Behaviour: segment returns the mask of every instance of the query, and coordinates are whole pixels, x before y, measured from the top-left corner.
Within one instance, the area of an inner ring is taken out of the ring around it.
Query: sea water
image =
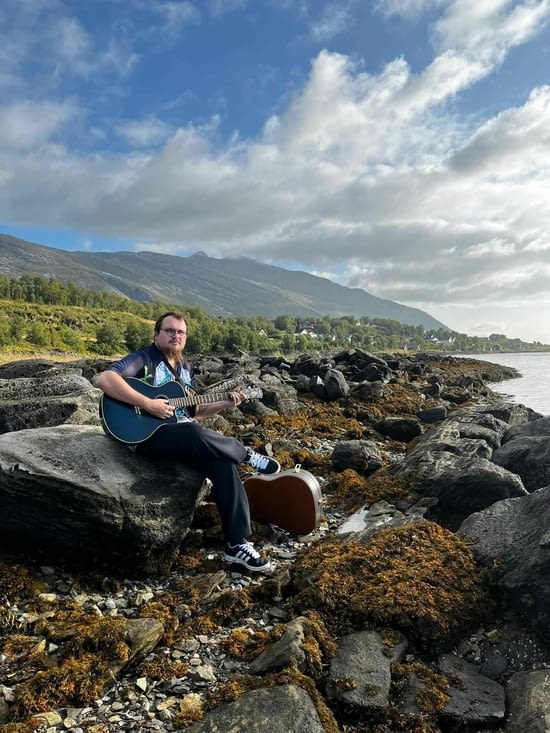
[[[522,375],[518,378],[511,379],[500,382],[487,384],[491,390],[505,396],[513,402],[521,403],[543,415],[550,415],[550,352],[519,352],[517,353],[491,353],[464,355],[465,357],[487,361],[515,368]]]

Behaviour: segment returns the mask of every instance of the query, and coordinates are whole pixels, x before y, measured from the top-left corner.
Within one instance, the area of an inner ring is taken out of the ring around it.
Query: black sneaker
[[[271,566],[268,560],[260,556],[251,542],[246,541],[233,546],[226,542],[224,550],[224,560],[228,562],[241,565],[253,572],[267,572],[271,570]]]
[[[244,463],[253,467],[258,472],[264,474],[276,474],[280,472],[281,468],[280,464],[275,460],[269,457],[256,452],[249,448],[247,449],[248,455],[244,462]]]

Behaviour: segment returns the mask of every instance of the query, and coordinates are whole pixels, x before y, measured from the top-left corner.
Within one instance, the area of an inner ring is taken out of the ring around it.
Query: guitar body
[[[101,424],[106,434],[118,442],[133,445],[138,444],[146,440],[157,430],[164,425],[170,425],[178,422],[178,418],[175,414],[169,418],[161,420],[146,412],[126,403],[119,401],[102,394],[99,407]],[[127,378],[126,380],[131,386],[142,394],[150,398],[178,399],[186,396],[184,390],[178,382],[170,381],[159,387],[154,387],[136,378]]]
[[[321,516],[321,492],[318,480],[310,472],[297,467],[272,475],[252,475],[244,480],[244,487],[247,494],[250,507],[251,519],[262,524],[274,524],[293,535],[307,535],[318,527]]]
[[[186,390],[179,382],[170,381],[160,386],[152,386],[136,378],[130,377],[124,379],[131,387],[145,396],[152,399],[161,398],[167,400],[178,409],[170,418],[160,419],[143,410],[112,398],[105,394],[100,397],[99,412],[102,427],[107,435],[118,442],[129,445],[136,445],[145,441],[162,426],[175,424],[187,418],[181,416],[182,408],[193,405],[207,404],[228,398],[229,392],[214,392],[203,394],[188,394]],[[262,398],[262,390],[258,388],[240,389],[247,399]]]

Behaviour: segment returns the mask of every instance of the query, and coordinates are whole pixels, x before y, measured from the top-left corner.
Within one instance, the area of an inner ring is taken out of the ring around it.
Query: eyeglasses
[[[177,334],[179,336],[186,336],[187,332],[184,330],[178,329],[178,330],[171,328],[161,328],[158,330],[166,332],[168,336],[173,337]]]

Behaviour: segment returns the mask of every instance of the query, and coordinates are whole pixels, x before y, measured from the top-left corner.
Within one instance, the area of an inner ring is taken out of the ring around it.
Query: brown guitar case
[[[272,475],[253,475],[245,479],[244,484],[250,507],[251,520],[263,524],[273,524],[294,535],[307,535],[318,527],[321,516],[321,492],[318,480],[310,473],[298,465],[291,469]]]

